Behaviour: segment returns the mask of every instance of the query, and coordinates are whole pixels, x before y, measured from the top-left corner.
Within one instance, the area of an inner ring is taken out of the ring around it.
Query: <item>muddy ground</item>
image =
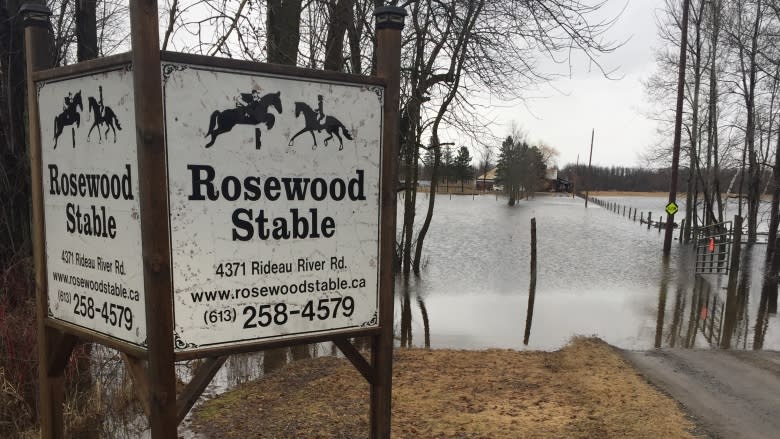
[[[676,402],[651,387],[612,347],[597,339],[577,338],[564,349],[554,352],[521,352],[506,350],[469,351],[405,349],[395,351],[394,358],[392,437],[400,438],[690,438],[694,427]],[[194,416],[194,428],[205,437],[214,438],[366,438],[368,426],[368,385],[347,360],[325,357],[293,363],[277,372],[231,391],[200,406]]]

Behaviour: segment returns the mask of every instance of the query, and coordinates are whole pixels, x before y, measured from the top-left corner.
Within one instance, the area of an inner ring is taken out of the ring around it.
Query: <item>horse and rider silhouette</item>
[[[254,125],[265,123],[268,130],[273,128],[275,121],[274,115],[268,112],[269,107],[273,107],[280,115],[282,112],[282,106],[279,92],[267,94],[259,98],[256,90],[249,93],[241,93],[241,98],[246,104],[222,111],[216,110],[211,114],[208,131],[204,137],[211,136],[211,140],[204,146],[207,148],[211,147],[214,143],[218,135],[231,131],[235,125],[240,124]]]
[[[305,121],[305,127],[290,138],[288,146],[292,146],[296,137],[306,132],[310,133],[314,142],[312,150],[316,149],[317,145],[317,141],[314,133],[315,129],[319,134],[323,129],[330,135],[324,140],[324,144],[327,148],[328,141],[335,135],[339,141],[339,150],[343,150],[343,141],[340,132],[349,140],[354,140],[346,128],[336,117],[323,114],[323,99],[322,95],[318,95],[318,109],[314,110],[305,103],[301,102],[295,102],[295,114],[296,118],[303,114]]]
[[[58,138],[62,133],[65,126],[69,126],[75,123],[77,128],[80,126],[80,115],[79,111],[83,111],[83,107],[81,95],[81,91],[78,91],[72,98],[69,96],[65,98],[65,103],[63,111],[59,115],[54,117],[54,150],[57,146]]]
[[[116,141],[116,131],[117,129],[121,130],[122,129],[119,121],[112,109],[110,107],[102,105],[102,98],[100,104],[95,98],[90,96],[88,99],[89,110],[93,112],[94,121],[88,133],[87,142],[94,128],[98,127],[99,143],[102,143],[101,125],[106,124],[105,136],[107,138],[109,130],[113,131],[114,144]],[[103,110],[101,113],[101,107]],[[116,128],[113,125],[116,124]]]

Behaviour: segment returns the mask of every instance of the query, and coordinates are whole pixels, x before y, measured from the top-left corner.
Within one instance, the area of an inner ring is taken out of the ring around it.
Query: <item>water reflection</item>
[[[764,349],[770,320],[777,318],[776,313],[768,312],[769,294],[761,294],[757,304],[753,305],[750,300],[757,296],[751,291],[760,291],[757,285],[763,278],[753,263],[762,251],[757,248],[745,247],[742,257],[740,270],[734,287],[729,289],[727,277],[707,274],[694,276],[679,272],[676,280],[672,281],[674,270],[668,263],[663,265],[656,314],[656,333],[654,347],[712,348],[733,349]],[[667,301],[668,290],[672,288],[669,282],[674,282],[675,295],[670,310]],[[772,342],[767,348],[776,349],[778,345],[776,334]],[[665,318],[671,310],[671,318]]]
[[[414,346],[413,339],[413,322],[418,321],[422,324],[423,342],[417,345],[430,349],[431,343],[430,321],[424,298],[416,292],[419,292],[418,278],[411,276],[399,276],[396,285],[396,315],[400,315],[400,324],[394,330],[396,337],[401,347],[410,347]],[[413,318],[414,309],[412,305],[413,301],[413,296],[420,316],[417,320]]]

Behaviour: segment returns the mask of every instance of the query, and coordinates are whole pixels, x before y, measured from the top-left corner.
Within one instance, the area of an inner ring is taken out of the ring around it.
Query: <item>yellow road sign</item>
[[[678,212],[679,209],[677,204],[675,202],[671,202],[666,205],[665,211],[666,209],[667,214],[672,215],[673,215]]]

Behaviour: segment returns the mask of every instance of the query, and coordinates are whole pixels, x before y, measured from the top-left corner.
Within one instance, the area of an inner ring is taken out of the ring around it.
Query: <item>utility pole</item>
[[[592,131],[591,142],[590,148],[589,161],[585,184],[586,188],[585,207],[588,208],[589,192],[590,180],[592,156],[594,140],[595,132],[595,127]]]
[[[682,121],[684,94],[686,67],[686,61],[689,7],[690,0],[683,0],[682,32],[681,37],[679,63],[678,83],[675,124],[673,150],[670,188],[669,195],[669,205],[676,202],[680,148],[681,140]],[[663,255],[669,255],[671,248],[671,244],[673,236],[674,214],[667,211],[667,219],[663,249]]]

